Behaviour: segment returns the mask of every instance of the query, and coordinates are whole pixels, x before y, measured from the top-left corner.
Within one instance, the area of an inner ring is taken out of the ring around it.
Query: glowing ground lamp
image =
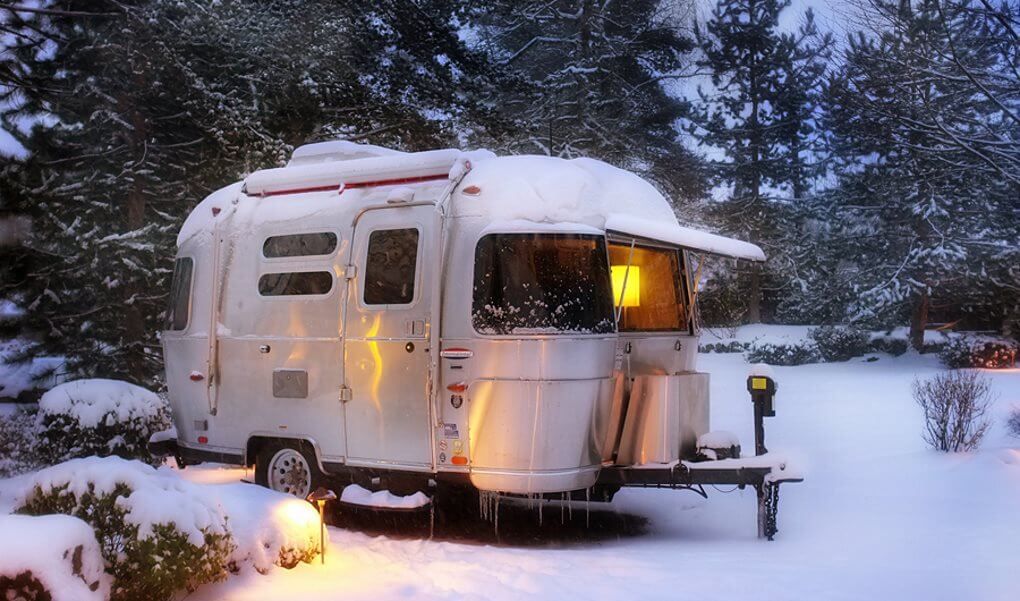
[[[621,307],[635,307],[640,306],[640,267],[632,265],[631,266],[623,265],[613,265],[611,268],[611,275],[614,298],[614,303]]]
[[[307,500],[312,503],[318,508],[320,520],[320,538],[321,560],[324,566],[326,549],[324,539],[325,524],[324,523],[324,508],[327,502],[337,499],[335,492],[320,486],[314,491],[308,495]]]

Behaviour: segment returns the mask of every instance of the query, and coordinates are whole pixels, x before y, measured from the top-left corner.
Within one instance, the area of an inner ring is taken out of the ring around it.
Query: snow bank
[[[104,421],[106,425],[113,425],[111,421],[124,422],[136,419],[146,420],[158,418],[161,412],[165,410],[165,403],[155,393],[126,382],[103,379],[88,379],[64,383],[46,392],[39,401],[40,418],[49,415],[66,415],[73,418],[81,427],[94,428]]]
[[[86,601],[107,599],[110,591],[110,577],[104,572],[104,564],[99,545],[90,526],[77,518],[60,515],[40,516],[0,515],[0,578],[13,578],[27,571],[44,586],[54,601]],[[15,591],[8,590],[3,591],[7,596]]]
[[[432,501],[429,497],[420,491],[408,496],[397,496],[386,490],[372,492],[356,484],[352,484],[345,487],[340,498],[341,502],[358,505],[392,509],[413,509],[426,506]]]

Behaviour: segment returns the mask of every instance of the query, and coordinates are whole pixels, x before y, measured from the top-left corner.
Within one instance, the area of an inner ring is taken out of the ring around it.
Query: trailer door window
[[[609,253],[613,284],[613,301],[620,309],[619,331],[679,331],[688,329],[688,324],[683,284],[681,255],[679,250],[635,245],[632,252],[630,243],[609,243]]]
[[[363,296],[365,305],[391,305],[410,304],[414,299],[418,253],[419,231],[415,228],[374,230],[369,237],[365,271]]]
[[[320,271],[311,271],[309,272],[293,272],[271,273],[262,275],[258,282],[259,293],[264,296],[315,295],[328,294],[332,288],[333,277],[330,272]]]
[[[478,333],[499,335],[529,333],[552,334],[567,333],[610,333],[614,331],[614,320],[610,281],[604,237],[595,235],[559,234],[495,234],[484,236],[476,246],[473,298],[473,324]]]
[[[337,237],[335,233],[329,232],[320,232],[318,233],[308,233],[272,236],[266,239],[263,246],[263,255],[268,258],[327,255],[332,254],[337,245]]]
[[[191,258],[184,257],[176,259],[164,329],[174,331],[185,330],[189,321],[191,297],[191,283],[193,275],[193,262]]]

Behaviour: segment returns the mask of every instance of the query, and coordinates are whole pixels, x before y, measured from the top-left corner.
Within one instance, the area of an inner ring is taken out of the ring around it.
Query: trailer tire
[[[257,453],[255,465],[255,483],[273,490],[303,499],[324,482],[325,476],[319,468],[314,452],[306,442],[298,440],[290,441],[273,440],[263,445]]]

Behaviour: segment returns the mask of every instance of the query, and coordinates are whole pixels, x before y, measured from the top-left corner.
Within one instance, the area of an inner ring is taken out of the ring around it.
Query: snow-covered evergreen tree
[[[854,261],[852,318],[893,323],[910,315],[912,345],[920,349],[930,310],[952,305],[964,310],[1004,312],[1017,305],[1017,212],[1020,187],[1002,166],[1010,163],[1004,155],[991,162],[976,140],[1015,140],[1017,131],[1009,115],[1020,108],[1018,96],[984,94],[980,83],[964,73],[963,64],[977,73],[1001,70],[1004,78],[1017,66],[1003,61],[999,49],[1005,33],[990,15],[979,18],[962,3],[924,0],[915,3],[872,0],[869,9],[876,31],[851,37],[843,70],[831,85],[829,110],[839,168],[840,184],[831,196],[840,252]],[[1006,155],[1015,151],[1015,142],[985,145],[986,151],[997,147]],[[999,297],[990,306],[988,297]]]
[[[33,223],[30,268],[20,289],[33,328],[41,334],[39,351],[65,354],[72,375],[100,375],[151,384],[162,369],[157,338],[178,229],[188,211],[207,193],[257,168],[281,165],[294,145],[331,137],[379,142],[415,150],[451,143],[455,131],[472,130],[467,121],[481,112],[463,90],[486,85],[485,63],[459,42],[455,4],[441,0],[422,4],[282,0],[270,4],[209,0],[140,0],[118,4],[99,0],[54,2],[35,12],[17,13],[26,35],[12,37],[5,66],[16,89],[5,106],[5,128],[19,137],[30,155],[27,165],[7,173]],[[8,125],[25,118],[40,120],[30,135]]]
[[[701,193],[703,180],[698,159],[681,144],[675,123],[685,113],[683,102],[667,90],[677,79],[689,76],[693,63],[691,59],[692,41],[679,27],[693,4],[687,0],[655,0],[621,1],[567,0],[515,2],[502,0],[475,10],[471,31],[496,62],[506,67],[518,83],[497,100],[518,128],[493,142],[508,152],[538,153],[564,157],[592,156],[647,175],[674,198],[692,199]]]
[[[801,28],[794,34],[781,34],[778,25],[779,15],[789,5],[789,0],[719,0],[698,39],[703,56],[700,64],[711,76],[711,87],[700,87],[690,122],[692,133],[709,153],[722,155],[711,162],[716,181],[727,191],[721,201],[711,205],[711,213],[732,234],[761,244],[770,258],[764,272],[754,265],[740,278],[747,290],[747,321],[760,322],[763,287],[776,290],[785,286],[792,271],[791,249],[798,239],[798,201],[804,196],[813,177],[817,176],[817,151],[816,111],[818,91],[824,72],[830,37],[819,35],[809,11]]]

